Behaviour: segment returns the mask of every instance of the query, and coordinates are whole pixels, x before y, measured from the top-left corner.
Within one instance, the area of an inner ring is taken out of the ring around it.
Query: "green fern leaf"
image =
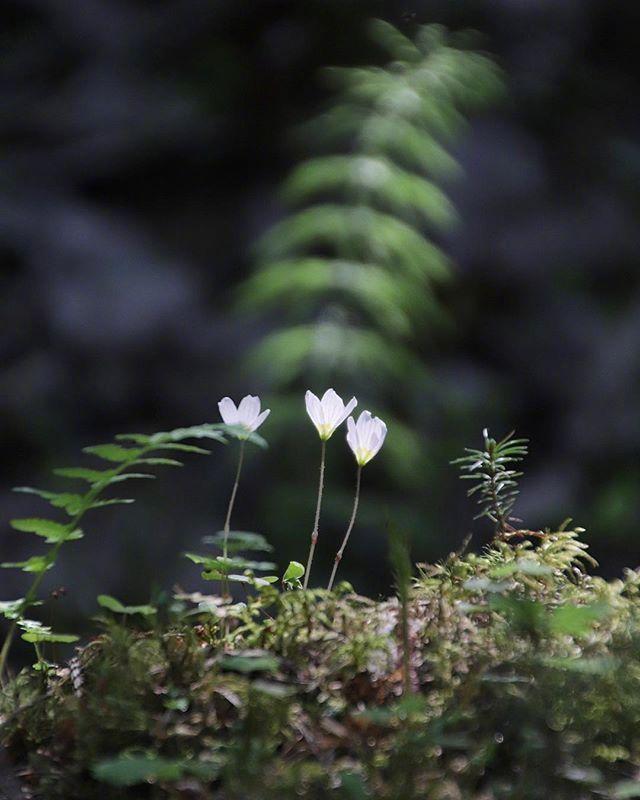
[[[119,445],[110,443],[82,448],[83,452],[94,455],[104,460],[117,463],[134,461],[143,451],[141,448],[126,448]]]
[[[0,564],[0,567],[5,568],[18,568],[25,572],[34,573],[42,573],[52,568],[53,564],[46,556],[39,555],[37,556],[33,556],[23,561],[17,562],[4,562]]]
[[[10,521],[10,525],[16,530],[23,532],[30,532],[45,538],[47,543],[55,543],[82,538],[82,532],[77,529],[73,530],[70,525],[64,525],[48,519],[38,518],[26,518],[22,519],[14,519]]]
[[[53,470],[53,474],[63,477],[84,480],[92,484],[107,478],[113,473],[108,470],[103,471],[90,469],[79,467],[69,467],[67,468],[58,468]]]
[[[70,493],[59,493],[38,489],[31,487],[14,487],[13,491],[23,493],[32,494],[49,501],[52,506],[63,509],[69,516],[75,516],[82,507],[84,499],[82,495]]]

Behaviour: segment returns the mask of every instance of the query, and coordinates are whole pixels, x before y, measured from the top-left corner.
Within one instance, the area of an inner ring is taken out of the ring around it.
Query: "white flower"
[[[387,427],[385,423],[377,417],[373,417],[369,411],[364,410],[356,423],[353,417],[349,417],[347,421],[348,432],[346,438],[359,466],[364,466],[378,453],[386,437]]]
[[[225,424],[239,426],[250,432],[255,431],[264,421],[271,411],[268,408],[260,413],[261,403],[259,397],[248,395],[242,399],[237,408],[233,401],[228,396],[219,401],[218,405],[221,416]]]
[[[321,400],[308,389],[305,395],[306,409],[322,440],[327,441],[337,428],[348,416],[358,403],[354,396],[346,406],[343,401],[331,387],[324,394]]]

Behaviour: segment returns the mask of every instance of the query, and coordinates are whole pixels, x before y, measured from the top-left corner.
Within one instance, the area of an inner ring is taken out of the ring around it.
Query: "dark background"
[[[80,448],[127,430],[153,431],[217,419],[218,398],[269,391],[263,377],[243,369],[243,354],[269,327],[232,309],[233,290],[252,270],[251,244],[283,213],[276,189],[299,156],[290,131],[331,100],[317,72],[328,65],[385,63],[385,56],[367,35],[367,20],[381,16],[410,35],[418,23],[441,22],[453,29],[473,27],[504,70],[507,90],[503,101],[474,116],[453,148],[465,174],[448,188],[462,221],[442,244],[455,263],[455,279],[441,296],[452,323],[423,349],[431,375],[413,419],[431,466],[423,475],[388,483],[378,458],[367,470],[361,521],[341,570],[363,593],[389,591],[384,516],[376,508],[411,508],[415,560],[442,558],[473,529],[478,543],[486,537],[449,462],[465,444],[478,445],[484,425],[501,435],[514,427],[533,442],[518,512],[530,528],[558,524],[569,515],[586,528],[591,548],[607,575],[637,563],[640,484],[640,353],[639,228],[640,128],[637,59],[640,7],[613,0],[462,0],[449,2],[154,0],[24,0],[3,5],[0,132],[1,388],[2,479],[0,487],[3,559],[12,560],[33,551],[33,540],[8,528],[10,517],[46,513],[39,500],[11,493],[13,484],[51,485],[50,468],[78,462]],[[235,455],[219,447],[211,458],[191,457],[183,470],[134,487],[137,505],[94,512],[85,525],[91,535],[66,549],[47,586],[67,585],[64,617],[94,612],[96,593],[108,592],[133,602],[178,581],[187,588],[204,588],[195,569],[178,556],[221,526]],[[279,434],[268,452],[252,452],[238,501],[237,528],[262,531],[275,543],[278,562],[305,558],[312,517],[319,444],[312,428],[307,424]],[[324,578],[349,511],[352,467],[340,460],[329,481],[316,581]],[[4,571],[0,596],[9,600],[24,589],[25,575]]]

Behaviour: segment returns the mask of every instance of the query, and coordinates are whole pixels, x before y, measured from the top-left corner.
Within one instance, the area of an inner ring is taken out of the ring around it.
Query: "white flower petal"
[[[338,396],[333,388],[329,388],[324,393],[321,401],[324,407],[328,405],[335,400]]]
[[[305,403],[307,412],[310,418],[317,428],[320,423],[320,402],[317,396],[309,390],[305,394]]]
[[[260,408],[260,400],[258,396],[246,395],[241,401],[238,408],[238,422],[248,430],[251,430],[254,423],[259,414]]]
[[[342,399],[333,388],[328,388],[320,399],[308,389],[305,395],[305,403],[308,414],[317,429],[321,439],[328,440],[340,424],[344,421],[357,403],[354,397],[346,408]]]
[[[333,389],[329,389],[325,394],[322,401],[325,414],[325,421],[332,426],[331,432],[333,433],[337,425],[337,421],[343,408],[343,402],[341,399]]]
[[[356,458],[357,463],[362,466],[368,463],[379,451],[385,439],[387,430],[385,423],[377,417],[372,417],[369,411],[364,410],[356,422],[349,416],[347,440]]]
[[[336,422],[336,428],[350,415],[353,410],[357,405],[357,401],[355,397],[352,397],[348,403],[341,411]]]
[[[362,444],[366,444],[369,437],[370,426],[372,418],[371,414],[368,410],[364,410],[360,415],[357,421],[356,426],[358,432],[358,436]]]
[[[251,432],[255,431],[264,421],[270,413],[270,409],[266,409],[256,417],[254,421],[251,426]]]
[[[252,396],[248,395],[243,397],[238,406],[238,415],[240,420],[245,420],[249,414],[251,406]]]
[[[238,416],[238,411],[234,402],[228,397],[224,397],[218,402],[219,411],[224,423],[230,425],[237,424]]]
[[[347,419],[347,433],[346,438],[349,445],[355,456],[358,448],[358,442],[356,424],[352,416]]]

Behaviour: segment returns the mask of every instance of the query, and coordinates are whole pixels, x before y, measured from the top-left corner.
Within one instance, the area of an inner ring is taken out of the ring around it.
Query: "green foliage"
[[[44,625],[38,621],[22,619],[17,624],[24,632],[21,637],[24,641],[35,644],[38,643],[72,643],[78,641],[80,637],[70,634],[66,634],[54,633],[50,627]]]
[[[231,655],[227,654],[223,655],[220,661],[221,667],[226,670],[242,673],[267,672],[274,672],[279,668],[279,663],[278,659],[267,653],[258,651],[245,654],[239,653]]]
[[[12,520],[10,524],[16,531],[30,532],[34,533],[45,538],[45,542],[54,544],[80,538],[82,537],[82,533],[79,529],[71,530],[69,526],[47,519],[31,518]]]
[[[210,779],[216,776],[217,769],[215,764],[175,759],[169,759],[151,755],[143,755],[127,754],[115,758],[103,760],[94,766],[92,771],[95,778],[99,781],[117,787],[126,787],[153,782],[174,782],[186,775],[191,775],[199,778]]]
[[[587,573],[595,563],[577,529],[565,522],[557,531],[514,530],[509,522],[519,475],[511,467],[527,453],[524,443],[510,435],[498,443],[485,433],[485,450],[471,452],[460,461],[478,486],[484,513],[496,522],[500,535],[480,553],[461,551],[434,565],[421,564],[414,578],[407,539],[391,527],[390,556],[398,596],[376,601],[358,595],[344,582],[337,591],[278,591],[276,576],[255,577],[276,565],[238,555],[245,550],[270,550],[262,535],[245,532],[219,532],[206,540],[228,555],[185,554],[204,569],[203,577],[223,582],[223,596],[176,592],[171,602],[152,606],[128,606],[105,594],[97,602],[117,616],[65,666],[44,659],[43,648],[77,641],[23,615],[26,607],[34,604],[34,584],[25,598],[0,604],[0,609],[35,647],[38,663],[22,672],[0,691],[0,742],[20,763],[20,774],[42,800],[127,800],[144,794],[153,800],[176,800],[187,793],[198,798],[273,800],[288,796],[420,800],[494,800],[633,796],[640,753],[640,572],[628,570],[622,580],[607,581]],[[14,527],[53,540],[52,549],[67,541],[60,531],[75,532],[79,512],[65,525],[28,517]],[[137,447],[99,450],[119,471],[150,457],[151,442],[136,441]],[[298,589],[305,567],[290,561],[282,579],[283,589]],[[225,589],[232,579],[256,588],[243,602],[234,602]],[[121,618],[136,614],[154,618],[147,630],[132,630]],[[81,511],[94,503],[107,473],[83,498]],[[43,556],[31,565],[40,577],[53,560]]]
[[[241,441],[248,441],[263,449],[267,449],[268,445],[265,439],[257,433],[248,431],[241,426],[235,425],[230,425],[221,423],[214,426],[215,428],[228,435]]]
[[[411,662],[411,647],[409,630],[410,624],[410,614],[409,607],[410,587],[412,575],[412,566],[409,553],[409,542],[404,535],[392,527],[389,533],[389,559],[392,567],[396,589],[400,605],[401,635],[401,643],[403,659],[403,684],[405,692],[409,693],[412,689]]]
[[[452,462],[460,466],[463,479],[474,481],[474,485],[466,492],[469,497],[476,496],[481,509],[476,518],[488,517],[496,525],[496,534],[503,535],[512,530],[511,522],[516,521],[511,515],[512,510],[519,491],[517,481],[523,473],[512,468],[514,464],[522,461],[527,454],[527,440],[514,438],[514,431],[498,441],[490,437],[488,431],[484,428],[483,435],[484,450],[465,448],[468,454]]]
[[[97,601],[100,606],[109,610],[116,614],[125,615],[134,615],[151,616],[156,614],[157,610],[154,606],[148,605],[127,606],[123,604],[118,600],[111,596],[102,594],[97,597]]]
[[[205,424],[198,426],[153,434],[124,434],[117,437],[119,441],[134,442],[136,446],[126,446],[116,443],[101,444],[84,448],[84,452],[109,464],[105,470],[82,467],[67,467],[54,470],[56,476],[88,483],[90,487],[83,493],[56,492],[30,487],[17,487],[16,491],[35,495],[66,514],[69,520],[62,521],[38,517],[33,517],[11,520],[11,526],[17,531],[35,534],[52,546],[43,554],[38,554],[19,562],[2,562],[1,568],[17,568],[36,576],[24,597],[0,603],[0,613],[12,622],[0,653],[0,674],[1,678],[17,624],[23,628],[25,622],[24,615],[29,608],[38,604],[37,593],[44,573],[54,567],[60,548],[64,543],[82,538],[83,533],[78,525],[88,510],[118,504],[128,504],[134,501],[129,498],[101,498],[102,493],[109,487],[125,480],[155,477],[151,474],[134,471],[138,466],[182,466],[180,461],[155,455],[167,451],[208,454],[208,450],[183,442],[191,438],[225,442],[224,432],[236,436],[238,432],[223,425]],[[74,641],[75,637],[68,638],[66,634],[55,634],[49,629],[36,631],[32,626],[21,638],[31,642],[53,642]],[[260,444],[264,441],[257,436],[256,443]]]
[[[183,555],[194,563],[203,566],[201,577],[205,580],[248,584],[257,589],[266,587],[278,580],[277,576],[273,575],[258,577],[254,575],[254,571],[263,572],[272,570],[276,568],[276,564],[272,562],[249,559],[237,554],[243,551],[270,551],[272,548],[261,534],[236,531],[230,531],[225,538],[225,531],[220,531],[212,536],[203,537],[203,542],[211,545],[223,552],[226,546],[226,551],[235,554],[230,556],[219,555],[211,556],[187,552]]]
[[[263,535],[257,533],[241,531],[230,531],[227,535],[227,551],[231,553],[238,552],[243,550],[269,552],[273,551],[273,546],[269,543]],[[213,545],[219,549],[222,550],[225,539],[224,531],[220,531],[212,536],[206,536],[202,538],[203,543]]]
[[[305,575],[305,569],[304,565],[296,561],[291,561],[288,566],[282,578],[282,583],[285,588],[290,589],[298,589],[302,588],[301,578]]]
[[[453,554],[438,564],[419,566],[419,575],[412,579],[406,541],[392,533],[391,550],[399,597],[374,601],[352,593],[278,592],[272,587],[221,615],[222,605],[201,602],[194,613],[176,604],[162,623],[147,631],[134,631],[115,620],[101,636],[79,650],[76,664],[23,671],[0,695],[1,738],[37,797],[45,799],[124,800],[140,796],[176,800],[186,792],[197,798],[272,800],[288,796],[420,800],[475,800],[620,798],[637,796],[636,770],[640,754],[640,574],[629,569],[621,580],[609,581],[587,574],[586,547],[576,531],[564,528],[527,538],[497,539],[480,553]]]

